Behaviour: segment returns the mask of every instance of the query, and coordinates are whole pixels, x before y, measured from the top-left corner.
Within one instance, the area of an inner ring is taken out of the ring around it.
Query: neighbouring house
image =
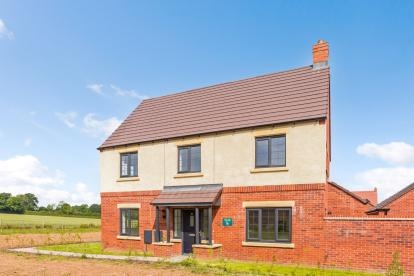
[[[375,205],[378,203],[378,199],[377,188],[373,188],[375,189],[371,191],[352,191],[352,193],[360,197],[360,198],[369,200],[370,203],[374,205]]]
[[[406,268],[414,270],[409,261],[413,256],[414,225],[412,220],[397,220],[368,216],[377,204],[376,190],[354,193],[329,180],[331,154],[330,71],[328,63],[329,49],[327,42],[320,40],[313,47],[313,64],[296,69],[211,86],[145,100],[138,106],[100,147],[102,224],[102,243],[106,247],[148,250],[159,257],[192,253],[199,258],[214,258],[221,257],[246,260],[283,262],[377,270],[384,270],[390,262],[393,251],[401,251],[402,261]],[[391,228],[396,237],[401,243],[395,244],[389,238]],[[377,231],[379,225],[383,231]]]
[[[414,217],[414,182],[406,187],[383,201],[378,204],[373,208],[366,213],[372,215],[388,216],[397,217]]]

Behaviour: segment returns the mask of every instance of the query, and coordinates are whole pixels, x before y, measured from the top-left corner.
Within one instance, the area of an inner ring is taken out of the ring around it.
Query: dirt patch
[[[74,259],[59,257],[42,256],[21,254],[14,254],[1,252],[0,255],[0,275],[195,275],[179,267],[175,268],[171,266],[158,268],[148,264],[138,263],[133,263],[113,261],[105,261],[86,259]]]
[[[161,268],[154,265],[121,261],[108,261],[87,259],[59,257],[9,253],[4,250],[9,248],[28,247],[43,245],[70,243],[87,242],[100,240],[100,232],[87,233],[47,234],[22,234],[0,235],[0,275],[98,275],[196,275],[180,267],[175,267],[172,265],[161,265]]]

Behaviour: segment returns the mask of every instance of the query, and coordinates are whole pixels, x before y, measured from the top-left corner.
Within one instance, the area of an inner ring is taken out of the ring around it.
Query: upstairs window
[[[255,165],[257,168],[264,167],[282,167],[286,166],[286,135],[279,135],[277,136],[256,138],[255,155]]]
[[[185,173],[200,172],[201,170],[201,146],[199,145],[193,145],[191,146],[186,146],[178,147],[178,173]]]
[[[121,153],[120,162],[120,176],[123,177],[134,177],[138,176],[138,153],[136,152],[131,152],[129,153]]]
[[[125,236],[139,236],[139,213],[138,209],[134,208],[130,208],[132,209],[120,209],[120,235]]]

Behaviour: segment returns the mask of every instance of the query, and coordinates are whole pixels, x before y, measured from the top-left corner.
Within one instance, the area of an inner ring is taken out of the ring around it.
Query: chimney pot
[[[319,69],[324,68],[328,66],[329,50],[329,46],[327,42],[323,40],[318,40],[316,44],[314,45],[313,46],[313,65],[314,69]]]

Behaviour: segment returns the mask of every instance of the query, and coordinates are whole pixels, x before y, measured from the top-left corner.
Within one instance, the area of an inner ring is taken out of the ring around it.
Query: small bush
[[[387,276],[403,276],[404,274],[403,268],[401,262],[400,263],[399,252],[397,251],[393,253],[392,261],[386,273]]]
[[[87,228],[95,228],[100,227],[92,223],[88,223],[90,224],[80,224],[80,226],[78,227],[86,229]]]

